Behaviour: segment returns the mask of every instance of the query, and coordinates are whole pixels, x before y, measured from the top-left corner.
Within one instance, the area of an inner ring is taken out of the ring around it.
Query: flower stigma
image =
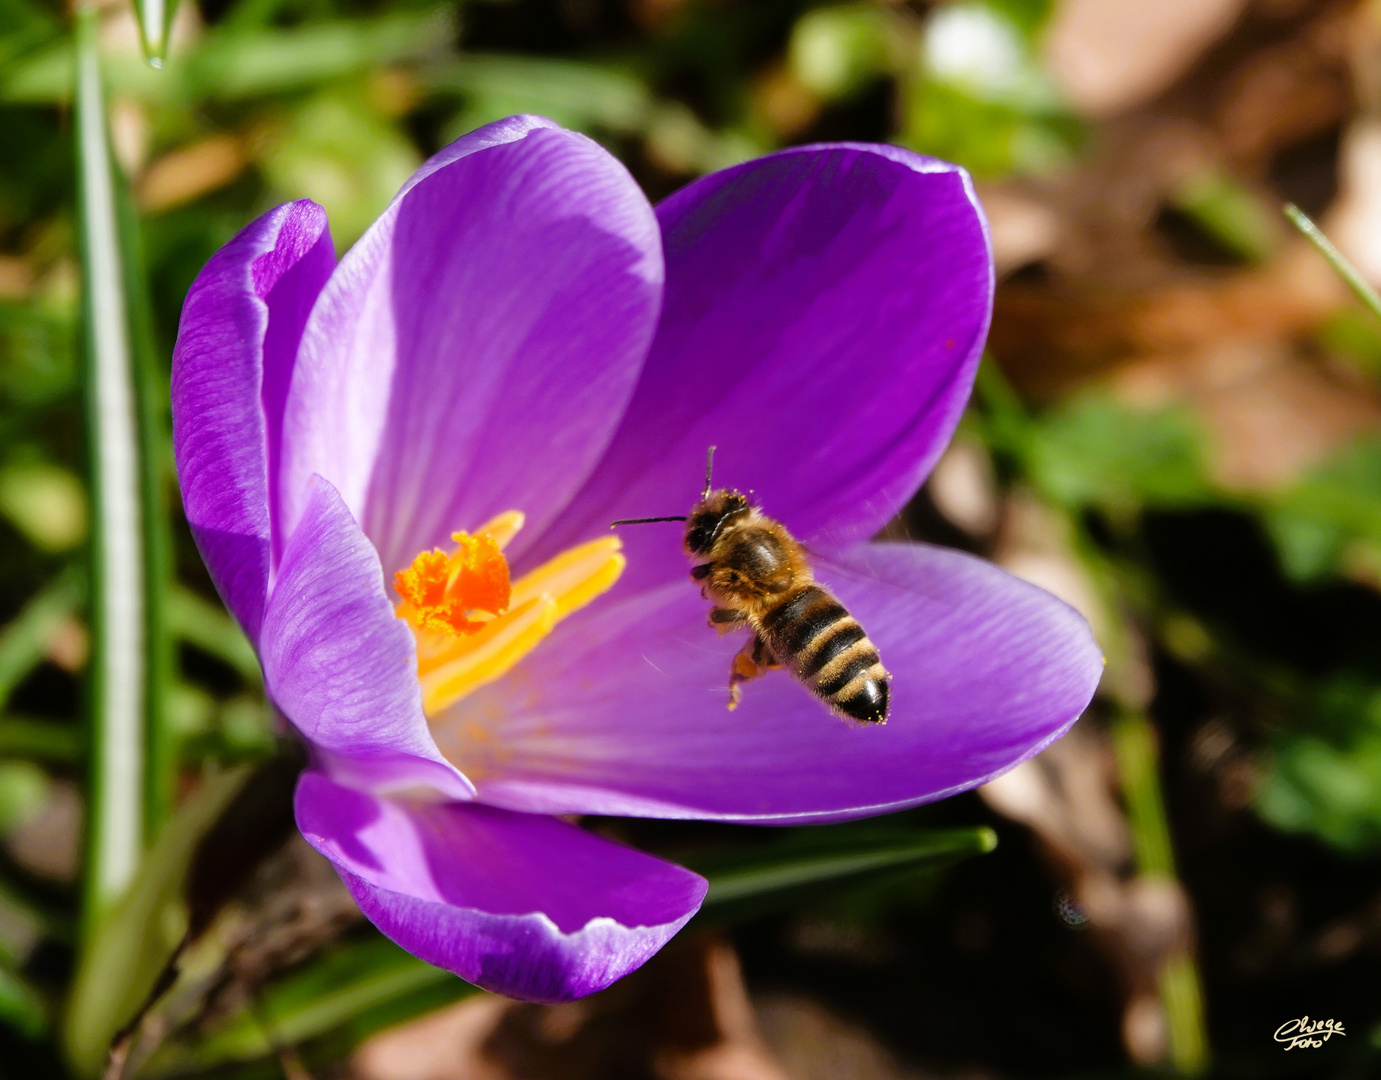
[[[626,563],[618,537],[603,537],[567,550],[515,581],[510,581],[509,566],[502,551],[523,526],[524,514],[508,510],[471,533],[453,533],[456,548],[450,555],[438,549],[420,552],[409,567],[395,573],[394,585],[401,600],[395,612],[409,624],[417,640],[418,670],[426,715],[434,716],[474,690],[504,675],[563,619],[609,589],[618,579]]]

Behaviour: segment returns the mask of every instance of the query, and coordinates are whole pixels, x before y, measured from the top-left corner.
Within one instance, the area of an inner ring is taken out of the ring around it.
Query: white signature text
[[[1283,1048],[1288,1051],[1297,1048],[1320,1048],[1332,1035],[1345,1036],[1346,1033],[1342,1024],[1331,1019],[1311,1021],[1308,1015],[1281,1025],[1274,1034],[1275,1041],[1286,1044]]]

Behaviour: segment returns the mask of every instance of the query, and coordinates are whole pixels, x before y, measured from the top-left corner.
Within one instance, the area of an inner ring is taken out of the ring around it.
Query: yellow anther
[[[523,577],[513,585],[512,601],[515,605],[534,596],[544,594],[552,596],[558,603],[558,619],[580,608],[611,587],[622,573],[627,560],[621,553],[621,541],[616,537],[605,537],[579,546],[562,553]]]
[[[465,642],[467,648],[421,675],[424,711],[431,716],[478,687],[501,677],[548,634],[557,621],[556,601],[546,596],[531,600],[488,624]]]
[[[488,535],[502,552],[525,524],[525,514],[520,511],[507,511],[496,516],[475,530],[475,535]]]

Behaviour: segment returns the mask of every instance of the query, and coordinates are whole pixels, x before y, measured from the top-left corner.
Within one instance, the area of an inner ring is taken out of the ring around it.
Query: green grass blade
[[[952,830],[904,830],[893,828],[846,827],[798,833],[761,851],[691,865],[710,880],[704,907],[709,911],[750,902],[754,907],[814,887],[852,884],[855,879],[885,871],[917,868],[988,852],[996,847],[996,835],[988,828]]]
[[[84,734],[78,726],[60,721],[0,715],[0,757],[26,758],[66,764],[80,760],[84,750]]]
[[[144,567],[145,688],[145,778],[144,835],[151,842],[174,802],[178,767],[177,742],[169,722],[168,709],[174,670],[174,652],[167,611],[173,581],[168,491],[173,473],[171,438],[167,425],[168,384],[155,355],[152,312],[143,258],[140,222],[131,191],[121,172],[114,170],[117,220],[131,350],[131,366],[137,430],[140,495],[140,526]]]
[[[1354,294],[1373,315],[1381,320],[1381,298],[1346,257],[1341,253],[1311,219],[1293,204],[1286,204],[1283,212],[1290,221],[1319,252]]]
[[[143,847],[145,762],[145,570],[142,529],[142,501],[133,362],[113,170],[108,139],[97,38],[97,15],[90,7],[82,7],[76,18],[77,77],[75,97],[80,235],[83,273],[84,367],[88,449],[93,510],[91,600],[92,651],[87,692],[92,736],[90,808],[83,921],[88,932],[133,879]]]
[[[1171,202],[1207,235],[1227,251],[1241,258],[1258,263],[1266,261],[1277,247],[1282,230],[1270,206],[1250,190],[1225,173],[1210,169],[1196,172],[1175,185],[1170,194]]]
[[[370,942],[367,949],[343,951],[279,986],[262,1000],[254,1018],[245,1017],[210,1040],[205,1049],[217,1060],[240,1060],[272,1053],[276,1047],[291,1046],[326,1033],[374,1007],[422,987],[442,983],[452,985],[460,996],[477,990],[443,970],[419,960],[383,939]]]
[[[0,706],[6,701],[13,690],[43,658],[50,635],[60,622],[74,614],[83,594],[81,576],[76,570],[69,570],[61,575],[34,597],[0,633]]]
[[[0,1025],[8,1026],[26,1038],[35,1040],[44,1035],[48,1024],[47,1007],[41,995],[16,973],[0,966]]]
[[[1140,874],[1174,881],[1176,873],[1173,847],[1160,782],[1155,732],[1149,720],[1140,712],[1123,708],[1114,719],[1110,730]],[[1162,1004],[1166,1015],[1170,1062],[1177,1073],[1199,1076],[1209,1067],[1209,1050],[1203,1007],[1202,986],[1196,962],[1191,953],[1181,951],[1170,954],[1157,976]]]
[[[419,960],[380,935],[341,946],[265,987],[252,1007],[234,1014],[196,1046],[168,1046],[155,1055],[140,1075],[182,1074],[267,1057],[284,1047],[292,1047],[346,1029],[353,1042],[381,1026],[402,1021],[479,991],[450,973]]]
[[[135,0],[135,7],[140,29],[141,42],[146,57],[153,68],[162,68],[166,56],[168,35],[176,6],[176,0]]]
[[[261,682],[260,664],[253,648],[236,622],[223,608],[183,588],[175,587],[167,598],[167,617],[170,628],[176,636],[224,662],[252,684]]]
[[[242,788],[251,771],[242,767],[209,776],[164,827],[130,888],[109,908],[93,932],[82,956],[64,1020],[63,1041],[66,1053],[78,1076],[99,1076],[113,1037],[138,1014],[182,940],[190,918],[183,894],[191,863],[204,836]]]

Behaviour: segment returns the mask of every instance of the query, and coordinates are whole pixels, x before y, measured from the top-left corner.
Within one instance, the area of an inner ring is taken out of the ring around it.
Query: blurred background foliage
[[[158,379],[153,404],[166,423],[166,371],[183,295],[205,260],[258,212],[305,195],[327,207],[337,245],[348,248],[425,156],[481,122],[532,111],[594,136],[624,161],[654,200],[701,174],[796,142],[884,140],[967,165],[989,214],[1000,281],[990,352],[956,444],[890,534],[965,547],[1049,588],[1086,612],[1109,659],[1100,699],[1067,739],[981,792],[872,823],[782,832],[664,822],[595,822],[592,826],[703,869],[714,883],[704,915],[646,970],[588,1003],[553,1010],[498,1002],[403,954],[364,925],[331,872],[290,833],[291,749],[279,739],[249,646],[222,610],[175,508],[163,614],[177,660],[155,685],[175,812],[155,835],[133,892],[79,950],[82,838],[91,828],[83,689],[91,645],[86,554],[92,522],[83,419],[72,12],[47,0],[0,0],[0,936],[0,1077],[99,1075],[112,1037],[121,1048],[110,1075],[357,1078],[703,1078],[1123,1076],[1154,1068],[1236,1077],[1377,1075],[1381,1060],[1381,328],[1278,212],[1286,199],[1314,215],[1371,282],[1381,282],[1381,6],[1373,0],[980,0],[827,3],[776,0],[184,0],[171,13],[166,59],[147,62],[134,9],[121,0],[97,7],[111,146],[130,219],[131,316]],[[1346,1024],[1347,1037],[1287,1056],[1270,1034],[1303,1014]],[[170,454],[163,443],[153,463],[171,505]]]

